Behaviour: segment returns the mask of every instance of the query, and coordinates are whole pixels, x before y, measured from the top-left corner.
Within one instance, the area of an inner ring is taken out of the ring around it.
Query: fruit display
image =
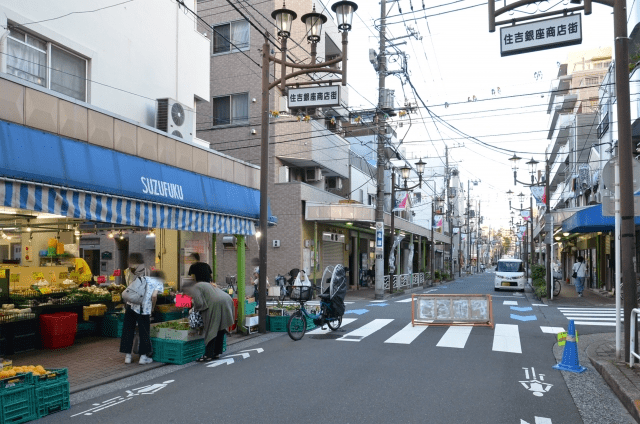
[[[13,367],[0,371],[0,379],[14,377],[18,374],[26,373],[30,373],[34,375],[34,376],[38,376],[52,374],[50,371],[45,370],[42,366],[38,365],[39,366],[28,365],[30,366],[23,366]]]
[[[110,285],[106,287],[106,291],[107,290],[112,293],[121,293],[127,288],[123,285],[119,285],[113,284],[115,285]]]

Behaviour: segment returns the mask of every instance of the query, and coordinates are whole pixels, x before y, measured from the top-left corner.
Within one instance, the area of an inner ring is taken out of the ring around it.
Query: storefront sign
[[[2,269],[4,270],[0,270],[0,279],[2,279],[6,278],[6,270]]]
[[[340,86],[336,85],[337,86],[324,86],[305,88],[290,88],[288,91],[288,108],[293,109],[297,108],[331,106],[340,106]]]
[[[42,272],[33,272],[32,274],[32,278],[35,280],[44,280],[45,278]]]
[[[141,180],[143,187],[142,193],[165,197],[169,197],[173,199],[177,199],[184,200],[183,190],[182,186],[177,184],[167,183],[167,182],[149,178],[142,176]]]
[[[20,280],[20,273],[13,273],[11,274],[10,275],[10,282],[14,283],[18,283]]]
[[[505,26],[500,28],[500,46],[501,56],[505,56],[560,47],[572,45],[581,44],[582,40],[582,35],[581,14],[574,14],[550,19],[537,21],[519,25]]]

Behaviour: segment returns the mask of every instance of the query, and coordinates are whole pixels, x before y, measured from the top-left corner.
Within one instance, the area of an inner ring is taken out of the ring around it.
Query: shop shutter
[[[322,265],[323,269],[329,266],[334,266],[337,264],[347,266],[344,262],[344,243],[328,241],[323,241],[322,260]]]

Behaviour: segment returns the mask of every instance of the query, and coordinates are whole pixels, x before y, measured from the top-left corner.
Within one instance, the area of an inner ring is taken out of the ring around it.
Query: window
[[[235,124],[247,124],[249,119],[248,114],[248,93],[243,93],[241,94],[237,94],[213,98],[212,102],[213,114],[213,126]]]
[[[249,23],[245,20],[219,25],[213,27],[213,54],[217,54],[241,51],[242,50],[248,50],[250,46],[250,30]]]
[[[82,101],[86,101],[86,83],[87,61],[57,46],[17,29],[10,28],[7,44],[8,48],[7,73]]]
[[[597,85],[599,82],[599,77],[595,76],[596,77],[586,77],[585,80],[585,84],[588,86],[593,85]]]

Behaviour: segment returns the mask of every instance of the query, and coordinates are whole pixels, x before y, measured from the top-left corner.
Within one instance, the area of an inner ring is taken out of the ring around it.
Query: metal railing
[[[423,285],[426,279],[428,279],[427,274],[429,273],[415,273],[411,274],[407,274],[393,275],[393,285],[394,289],[401,289],[408,288],[408,289],[416,287]],[[385,274],[384,279],[384,289],[389,289],[390,276]]]
[[[640,308],[636,308],[631,311],[630,322],[630,348],[629,367],[633,367],[635,359],[636,357],[640,362],[640,356],[635,351],[635,335],[636,329],[637,315],[640,311]]]

